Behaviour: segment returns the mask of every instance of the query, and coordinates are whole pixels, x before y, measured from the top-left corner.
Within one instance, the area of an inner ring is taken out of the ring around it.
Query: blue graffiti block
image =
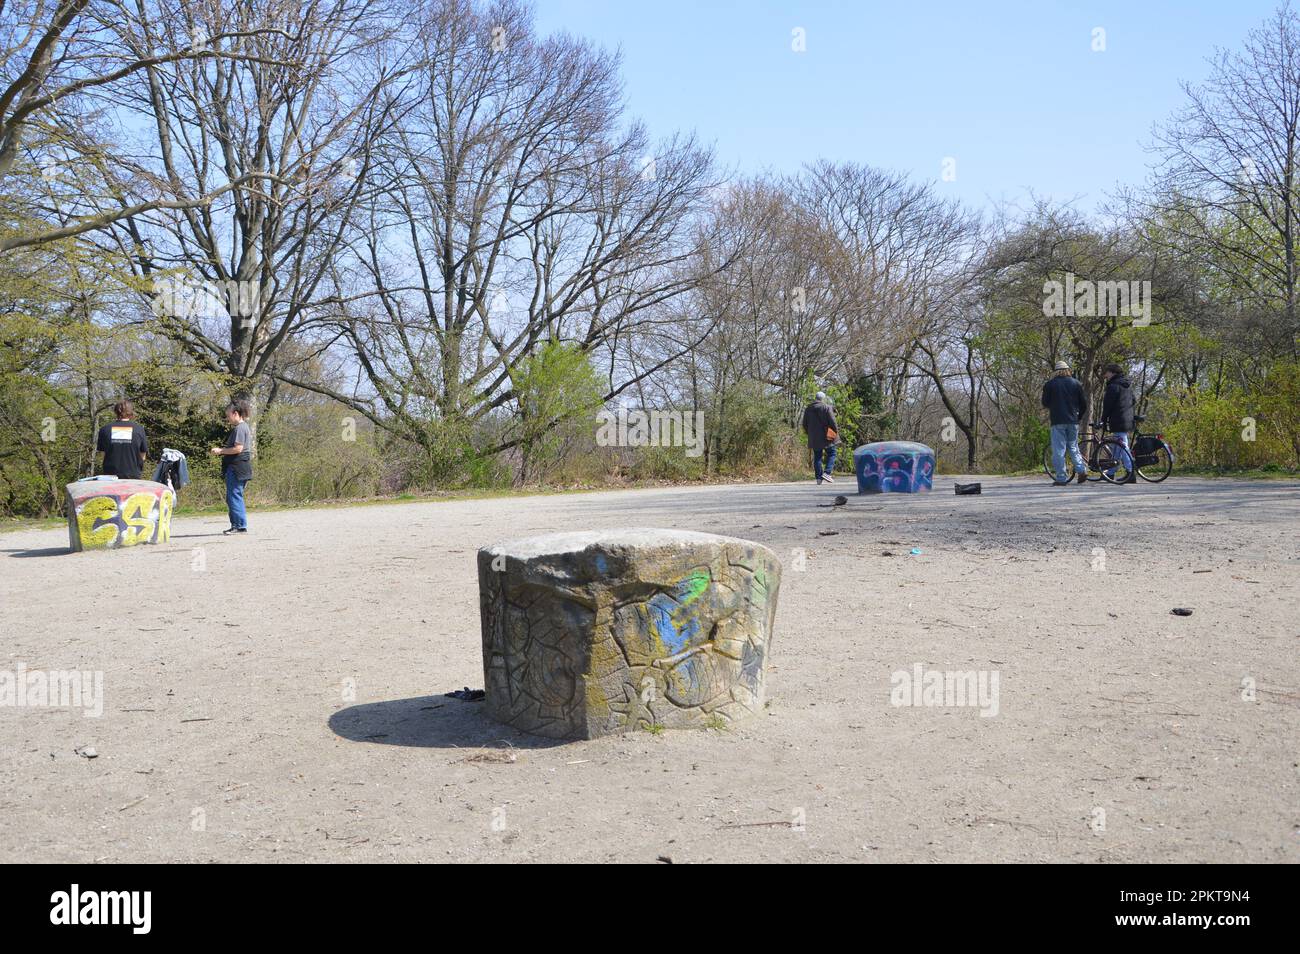
[[[899,441],[885,441],[864,445],[854,450],[853,457],[859,493],[906,493],[927,492],[931,490],[935,463],[935,454],[931,448],[920,443]]]

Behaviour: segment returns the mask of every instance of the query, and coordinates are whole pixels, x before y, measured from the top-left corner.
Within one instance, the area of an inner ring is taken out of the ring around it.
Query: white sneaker
[[[824,474],[824,480],[829,483],[834,483],[834,479],[828,474]]]

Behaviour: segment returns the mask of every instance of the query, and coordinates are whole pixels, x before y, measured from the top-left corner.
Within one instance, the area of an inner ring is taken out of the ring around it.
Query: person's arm
[[[1086,390],[1080,381],[1078,384],[1079,416],[1081,421],[1086,421],[1089,406],[1089,402]]]
[[[149,448],[147,436],[142,428],[139,432],[140,438],[140,442],[138,452],[142,469],[147,457]]]
[[[1041,406],[1045,408],[1049,407],[1049,392],[1050,380],[1044,383],[1041,396]]]
[[[235,437],[237,433],[237,428],[231,431],[228,437],[229,443],[222,447],[215,447],[211,448],[210,453],[216,456],[233,456],[242,453],[244,445],[241,443],[235,443]]]

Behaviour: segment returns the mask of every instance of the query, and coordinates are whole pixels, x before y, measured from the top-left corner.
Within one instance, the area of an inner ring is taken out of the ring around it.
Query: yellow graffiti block
[[[119,532],[118,526],[112,522],[106,522],[96,528],[97,521],[112,521],[117,517],[118,507],[116,499],[104,496],[91,499],[77,509],[77,519],[82,547],[86,549],[104,547],[112,547],[116,544]]]
[[[122,506],[122,515],[125,526],[121,542],[121,546],[130,546],[135,544],[152,542],[157,521],[155,506],[158,502],[158,498],[155,494],[145,492],[133,494],[126,499]]]
[[[155,542],[160,543],[168,542],[170,538],[170,525],[174,504],[174,495],[170,490],[164,492],[159,499],[159,509],[157,523],[157,534]]]

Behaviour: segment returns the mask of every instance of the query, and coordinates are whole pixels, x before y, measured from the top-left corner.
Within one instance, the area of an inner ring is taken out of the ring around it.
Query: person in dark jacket
[[[1067,451],[1073,461],[1077,481],[1081,484],[1086,481],[1087,465],[1079,449],[1078,440],[1079,423],[1085,419],[1088,407],[1087,395],[1081,383],[1071,375],[1069,363],[1057,360],[1054,375],[1043,386],[1041,404],[1049,410],[1051,429],[1051,446],[1056,485],[1063,486],[1070,482],[1064,468]]]
[[[808,443],[812,456],[814,475],[818,484],[823,482],[834,483],[832,473],[835,462],[838,440],[838,428],[830,400],[824,392],[818,391],[815,396],[815,400],[806,409],[803,416],[802,426],[807,436]]]
[[[210,453],[222,457],[222,467],[231,526],[224,534],[247,532],[247,519],[244,498],[244,487],[252,477],[251,453],[252,447],[252,435],[247,420],[250,410],[248,402],[238,399],[231,402],[226,411],[226,418],[231,427],[225,444],[221,447],[212,447]]]
[[[143,427],[134,420],[134,406],[130,400],[124,399],[114,404],[114,412],[117,419],[99,428],[96,449],[103,454],[100,474],[114,476],[124,479],[140,479],[149,448],[147,436]]]
[[[1122,462],[1126,470],[1126,477],[1118,483],[1129,484],[1138,482],[1129,441],[1129,432],[1133,430],[1135,401],[1132,384],[1118,364],[1112,363],[1105,366],[1104,373],[1106,381],[1101,418],[1103,426],[1123,447]],[[1108,474],[1113,477],[1113,470]]]

